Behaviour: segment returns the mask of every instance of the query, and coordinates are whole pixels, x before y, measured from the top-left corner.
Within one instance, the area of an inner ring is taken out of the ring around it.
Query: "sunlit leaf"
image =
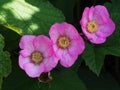
[[[63,22],[64,20],[64,16],[61,11],[54,7],[46,0],[10,0],[6,0],[6,3],[5,0],[3,0],[4,2],[0,7],[0,23],[5,25],[6,27],[11,29],[21,35],[26,34],[38,34],[36,35],[42,34],[46,34],[47,36],[50,26],[56,22]]]

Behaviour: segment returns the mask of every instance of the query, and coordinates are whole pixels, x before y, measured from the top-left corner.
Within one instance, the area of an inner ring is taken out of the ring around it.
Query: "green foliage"
[[[75,11],[74,13],[75,4],[76,4],[78,0],[69,0],[69,3],[68,0],[50,0],[54,6],[60,9],[60,11],[61,9],[64,14],[66,18],[66,21],[72,23],[74,20],[74,15]]]
[[[0,35],[0,87],[1,89],[2,81],[3,77],[7,77],[11,71],[11,62],[9,53],[7,51],[3,51],[4,45],[4,39],[2,35]]]
[[[95,74],[99,75],[99,74],[104,62],[104,57],[105,57],[101,50],[98,48],[97,48],[91,44],[87,43],[86,44],[86,48],[83,54],[82,55],[82,56],[85,61],[86,65],[88,65],[88,66]]]
[[[86,90],[86,88],[83,82],[78,78],[77,73],[72,70],[68,69],[60,70],[54,70],[51,72],[53,79],[50,83],[40,83],[37,78],[35,79],[29,78],[25,73],[25,72],[20,69],[17,64],[17,61],[14,60],[13,65],[13,69],[11,75],[7,78],[5,80],[3,84],[3,89],[1,90],[27,90],[25,89],[30,90],[65,90],[69,89],[70,90],[75,90],[73,89],[77,90],[81,89],[82,90]]]
[[[119,85],[112,75],[109,74],[111,73],[105,72],[101,72],[100,76],[98,77],[87,68],[85,67],[80,67],[79,69],[79,73],[78,71],[80,79],[84,82],[87,88],[87,90],[120,90],[120,86]]]
[[[7,1],[3,0],[4,2],[0,7],[0,23],[7,27],[7,28],[11,29],[21,35],[26,34],[37,34],[35,35],[42,34],[46,34],[47,36],[50,27],[53,23],[58,22],[62,22],[64,21],[64,17],[61,11],[55,8],[46,0],[13,0]]]
[[[48,35],[48,32],[50,28],[50,26],[56,22],[63,22],[66,16],[66,21],[72,23],[77,26],[78,24],[77,19],[81,17],[80,14],[82,14],[82,8],[84,8],[86,4],[87,5],[91,5],[91,3],[88,4],[83,0],[33,0],[1,0],[0,3],[0,33],[3,35],[0,35],[0,90],[2,85],[2,88],[3,86],[2,90],[68,90],[66,89],[73,90],[86,90],[86,86],[88,90],[119,90],[119,87],[116,82],[112,77],[108,75],[103,77],[101,76],[100,72],[104,63],[105,55],[109,55],[120,56],[120,25],[119,8],[120,10],[119,0],[112,0],[112,3],[106,3],[105,5],[110,13],[110,17],[112,18],[116,25],[116,31],[111,36],[107,38],[107,41],[103,44],[99,45],[95,45],[89,42],[86,43],[86,48],[82,56],[86,64],[92,72],[96,74],[91,73],[90,71],[80,67],[81,62],[82,62],[81,57],[78,58],[78,59],[73,66],[69,69],[65,69],[64,67],[60,66],[59,71],[58,68],[52,71],[53,80],[49,83],[40,83],[37,78],[33,79],[28,77],[23,70],[21,70],[18,64],[18,54],[19,48],[18,44],[20,39],[20,35],[30,34],[37,35],[43,34]],[[9,77],[7,77],[11,71],[11,62],[9,53],[7,51],[10,51],[12,56],[11,57],[13,62],[12,63],[12,72]],[[79,70],[78,74],[79,78],[78,79],[77,72]],[[109,86],[106,86],[106,83],[108,83]],[[80,25],[77,27],[75,28],[80,28]],[[4,40],[6,44],[4,47]],[[100,76],[99,78],[94,75]],[[79,67],[82,69],[78,69]],[[103,3],[104,0],[102,0]],[[94,1],[96,0],[91,0]],[[79,6],[74,6],[77,5]],[[8,78],[3,78],[6,77]]]
[[[0,77],[0,90],[1,90],[2,84],[2,77]]]
[[[4,40],[6,45],[5,45],[4,49],[12,53],[12,54],[16,52],[13,50],[17,50],[15,49],[19,47],[19,45],[18,44],[20,39],[20,35],[19,35],[15,32],[14,32],[11,30],[1,25],[0,26],[0,32],[4,37],[5,39]]]
[[[75,90],[73,89],[77,90],[81,89],[82,90],[86,90],[86,88],[83,82],[79,79],[77,75],[74,71],[70,70],[66,69],[68,70],[61,71],[57,73],[56,74],[55,72],[54,79],[51,85],[51,89],[49,90]]]

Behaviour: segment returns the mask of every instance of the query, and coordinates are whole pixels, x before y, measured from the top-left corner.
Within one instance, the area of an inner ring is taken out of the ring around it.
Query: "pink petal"
[[[39,64],[29,63],[24,65],[24,69],[28,76],[33,78],[38,77],[40,76],[43,71],[44,73],[44,66],[41,62],[40,66]]]
[[[105,24],[103,23],[107,22],[108,17],[109,19],[109,14],[107,10],[104,6],[100,5],[96,5],[98,6],[95,6],[94,11],[93,20],[94,20],[99,24]]]
[[[110,17],[109,16],[109,14],[105,6],[101,5],[97,5],[96,7],[95,5],[95,10],[96,12],[94,13],[99,14],[102,16]]]
[[[31,35],[24,35],[21,39],[19,45],[21,49],[25,49],[29,51],[33,50],[34,48],[33,43],[33,39],[34,41],[35,36]]]
[[[46,58],[51,56],[54,52],[53,53],[53,48],[52,47],[48,48],[44,53],[43,51],[43,57],[45,57]]]
[[[74,26],[65,22],[62,24],[64,27],[65,34],[68,38],[73,39],[78,39],[79,38],[79,34]]]
[[[100,25],[97,32],[96,31],[96,35],[98,35],[100,37],[107,37],[111,35],[115,30],[115,26],[114,22],[110,19],[108,19],[108,22],[103,25]]]
[[[78,56],[71,56],[68,52],[67,50],[63,50],[62,53],[61,57],[59,58],[61,58],[60,61],[61,65],[65,67],[71,67],[77,59]]]
[[[19,66],[22,67],[20,68],[24,70],[23,66],[24,68],[24,64],[30,63],[30,59],[31,58],[27,57],[26,58],[20,55],[19,58]]]
[[[53,54],[53,55],[49,57],[44,59],[43,63],[45,66],[45,72],[49,72],[50,71],[54,68],[55,68],[58,62],[58,58]]]
[[[94,20],[93,19],[94,11],[94,7],[92,6],[89,10],[89,16],[88,14],[89,20],[90,21]]]
[[[29,57],[34,50],[29,50],[31,51],[24,49],[26,50],[21,50],[20,53],[23,57]]]
[[[86,28],[86,27],[88,20],[89,8],[87,6],[84,10],[83,14],[82,15],[82,19],[81,17],[80,23],[82,27]]]
[[[41,35],[37,37],[36,37],[33,42],[34,46],[36,51],[40,51],[42,53],[46,52],[46,50],[50,48],[52,44],[52,42],[47,36]]]
[[[58,58],[59,58],[59,60],[62,55],[62,51],[63,53],[64,49],[59,48],[55,53]]]
[[[64,26],[62,24],[56,23],[52,25],[49,32],[50,37],[54,44],[55,42],[56,44],[56,42],[59,37],[64,35]]]
[[[59,49],[60,48],[56,45],[58,44],[54,44],[53,46],[54,52],[57,52]]]
[[[100,37],[94,33],[92,33],[86,32],[88,31],[84,28],[83,27],[83,31],[86,36],[92,43],[97,44],[101,44],[105,42],[106,40],[106,38]]]
[[[85,44],[82,38],[77,39],[79,40],[72,40],[71,44],[68,49],[68,51],[70,54],[71,55],[75,56],[80,54],[84,51],[85,47]]]
[[[92,39],[89,39],[92,43],[97,44],[101,44],[105,42],[106,40],[106,38],[100,37],[94,34],[93,34],[91,38]]]

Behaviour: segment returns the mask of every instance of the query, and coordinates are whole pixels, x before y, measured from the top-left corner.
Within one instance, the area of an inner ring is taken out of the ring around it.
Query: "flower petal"
[[[64,26],[62,24],[56,23],[55,24],[51,26],[49,33],[50,37],[54,44],[55,42],[56,44],[58,37],[59,39],[59,37],[64,35]]]
[[[106,40],[106,38],[100,37],[94,34],[93,34],[91,38],[92,39],[89,39],[92,43],[97,44],[101,44],[105,42]]]
[[[59,48],[55,53],[58,58],[59,58],[59,60],[62,55],[62,53],[64,49]]]
[[[25,71],[29,77],[36,78],[34,77],[39,77],[40,76],[43,71],[44,73],[44,66],[41,62],[40,66],[39,64],[27,63],[29,64],[25,64],[24,67]]]
[[[70,54],[70,55],[74,55],[72,56],[76,55],[75,56],[80,54],[84,51],[85,47],[85,44],[82,38],[81,37],[77,40],[73,40],[71,41],[71,45],[69,46],[68,51]]]
[[[31,35],[24,35],[21,39],[19,45],[21,49],[28,50],[29,52],[34,50],[33,41],[35,38],[35,36]]]
[[[47,48],[48,50],[50,46],[51,48],[52,42],[47,36],[41,35],[39,36],[38,36],[34,39],[33,43],[36,51],[40,51],[42,53],[46,52]]]
[[[56,45],[58,44],[54,44],[53,46],[54,52],[57,52],[59,49],[60,48]]]
[[[78,56],[77,55],[75,56],[71,56],[68,52],[67,50],[63,50],[62,53],[61,57],[59,58],[61,58],[60,61],[61,65],[65,67],[71,67],[77,59]]]
[[[20,55],[19,58],[19,66],[22,67],[20,68],[24,70],[23,66],[24,68],[24,64],[30,63],[30,59],[31,58],[27,57],[26,58]]]
[[[53,53],[53,48],[52,47],[48,48],[45,52],[42,53],[44,58],[50,57],[54,52]]]
[[[100,5],[96,5],[98,6],[95,6],[94,10],[93,19],[94,20],[99,24],[103,24],[106,23],[108,18],[109,18],[109,14],[107,10],[104,6]]]
[[[20,53],[23,57],[29,57],[34,50],[29,50],[31,51],[27,50],[21,50]]]
[[[83,14],[82,15],[82,19],[81,17],[80,23],[82,27],[86,28],[87,23],[89,19],[88,18],[89,8],[87,6],[84,10]]]
[[[109,14],[105,6],[101,5],[98,5],[94,7],[95,9],[95,10],[94,14],[98,14],[102,16],[106,16],[103,18],[108,17],[109,17]]]
[[[110,19],[108,19],[108,22],[103,25],[100,25],[97,32],[96,31],[96,35],[98,35],[100,37],[107,37],[111,35],[115,30],[115,26],[114,22]]]
[[[44,59],[43,63],[45,67],[45,72],[49,72],[50,71],[54,68],[55,68],[58,62],[58,59],[55,55],[54,53],[53,55],[49,57]]]
[[[65,22],[62,24],[64,27],[65,34],[68,38],[73,39],[78,39],[79,37],[79,33],[78,33],[76,28],[72,25]]]
[[[106,40],[106,38],[102,37],[100,37],[94,33],[92,33],[86,32],[88,31],[84,28],[83,27],[83,32],[90,41],[95,44],[101,44],[105,42]]]
[[[89,16],[88,14],[89,20],[90,21],[94,20],[93,19],[94,11],[94,7],[92,6],[89,10]]]

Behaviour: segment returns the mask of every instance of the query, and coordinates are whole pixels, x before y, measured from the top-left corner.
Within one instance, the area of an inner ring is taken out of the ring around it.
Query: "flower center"
[[[98,28],[98,24],[94,21],[91,21],[87,23],[87,31],[91,33],[95,33],[96,32]]]
[[[43,61],[43,57],[41,53],[37,51],[36,51],[32,53],[31,56],[31,60],[36,64],[38,64],[42,62]]]
[[[65,49],[69,47],[70,43],[70,39],[69,38],[65,36],[61,36],[60,38],[59,36],[57,43],[59,47]]]

